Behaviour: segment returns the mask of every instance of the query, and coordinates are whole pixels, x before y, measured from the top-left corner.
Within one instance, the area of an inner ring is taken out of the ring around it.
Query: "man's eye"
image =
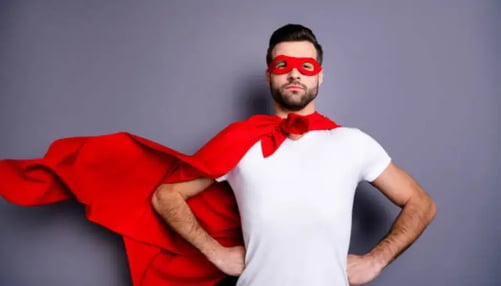
[[[283,62],[278,62],[275,64],[275,68],[282,69],[280,68],[285,68],[287,66],[285,62],[281,61]]]
[[[314,70],[314,68],[313,64],[309,63],[304,63],[303,66],[303,68],[307,70],[312,71]]]

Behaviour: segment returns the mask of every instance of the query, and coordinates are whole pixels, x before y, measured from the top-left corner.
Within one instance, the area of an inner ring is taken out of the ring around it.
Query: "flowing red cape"
[[[12,203],[27,206],[34,206],[75,199],[84,204],[87,218],[92,221],[122,235],[128,257],[133,285],[138,286],[165,285],[196,286],[213,285],[226,277],[192,246],[170,229],[154,211],[151,205],[151,195],[160,184],[184,181],[203,176],[216,178],[225,174],[234,167],[249,148],[257,142],[261,141],[264,156],[270,156],[286,138],[286,133],[303,133],[309,130],[322,130],[336,128],[336,124],[317,112],[304,118],[293,115],[284,120],[275,116],[257,115],[230,125],[193,155],[189,156],[141,137],[124,132],[108,135],[66,138],[54,141],[43,158],[28,160],[0,160],[0,195]],[[202,226],[224,246],[242,245],[242,240],[238,210],[231,190],[226,183],[214,183],[204,191],[187,202]]]

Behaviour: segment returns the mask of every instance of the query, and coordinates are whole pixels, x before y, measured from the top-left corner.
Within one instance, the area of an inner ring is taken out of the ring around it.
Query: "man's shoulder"
[[[270,116],[262,115],[254,115],[244,120],[234,122],[228,125],[211,139],[193,155],[198,158],[211,168],[211,173],[220,175],[225,173],[234,166],[249,149],[253,145],[267,133],[272,126]]]
[[[342,126],[329,130],[321,131],[322,133],[326,133],[330,141],[331,140],[339,143],[341,142],[345,142],[350,145],[357,146],[364,146],[368,144],[372,144],[377,142],[373,137],[366,132],[359,128],[355,127]]]
[[[365,132],[360,129],[355,127],[345,126],[339,126],[339,127],[326,131],[332,136],[336,136],[352,138],[359,138],[367,135]]]

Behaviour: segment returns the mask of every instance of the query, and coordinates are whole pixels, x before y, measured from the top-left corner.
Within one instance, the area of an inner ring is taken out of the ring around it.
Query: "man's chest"
[[[352,153],[344,141],[333,140],[326,134],[315,134],[321,136],[306,136],[297,141],[287,140],[271,157],[263,158],[259,142],[252,147],[228,176],[228,180],[234,191],[239,207],[243,211],[268,217],[293,216],[308,213],[312,214],[318,213],[320,217],[327,216],[329,220],[340,211],[350,210],[354,191],[358,183],[359,174]]]

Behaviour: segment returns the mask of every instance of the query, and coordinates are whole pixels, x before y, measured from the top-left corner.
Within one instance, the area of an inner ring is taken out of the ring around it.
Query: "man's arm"
[[[163,184],[157,188],[152,197],[152,203],[155,210],[169,225],[185,239],[198,249],[205,255],[210,262],[211,262],[223,272],[229,275],[236,276],[240,275],[243,270],[244,264],[244,255],[245,251],[242,246],[228,247],[224,247],[204,230],[199,224],[196,218],[186,202],[186,200],[202,191],[214,183],[214,180],[209,178],[199,178],[189,181],[171,184]]]
[[[380,242],[368,253],[362,256],[354,255],[349,255],[348,260],[348,276],[351,285],[362,285],[372,280],[389,264],[396,258],[414,242],[429,224],[435,215],[436,211],[436,206],[431,198],[409,174],[391,162],[383,173],[371,183],[377,188],[388,198],[402,209],[385,238]]]

